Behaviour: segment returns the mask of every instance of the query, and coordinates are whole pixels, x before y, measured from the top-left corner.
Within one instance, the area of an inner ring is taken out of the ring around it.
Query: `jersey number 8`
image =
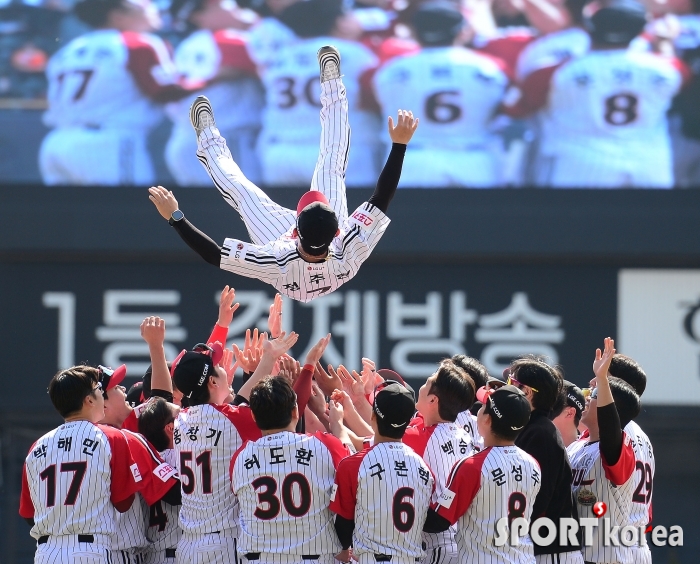
[[[605,101],[605,112],[604,116],[607,123],[614,126],[622,126],[627,125],[635,121],[638,116],[638,98],[631,94],[619,94],[608,97]]]

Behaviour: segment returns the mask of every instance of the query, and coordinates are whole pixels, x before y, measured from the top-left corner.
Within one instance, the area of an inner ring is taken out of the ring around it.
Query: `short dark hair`
[[[610,375],[621,379],[629,384],[641,398],[646,388],[647,380],[646,373],[638,363],[632,358],[622,354],[615,354],[612,359],[609,369]]]
[[[99,380],[99,372],[97,368],[85,365],[78,365],[58,372],[52,378],[48,387],[48,393],[52,403],[60,415],[64,418],[81,411],[85,398],[93,394],[95,385]]]
[[[398,440],[402,439],[405,433],[407,426],[396,428],[392,427],[391,424],[383,420],[375,414],[375,418],[377,423],[377,431],[380,436],[394,439]]]
[[[302,38],[309,38],[327,36],[331,34],[339,17],[344,13],[343,0],[307,0],[303,2],[296,2],[287,7],[278,15],[278,19],[289,28],[298,36]]]
[[[286,427],[291,423],[294,408],[297,404],[297,396],[287,379],[269,376],[263,379],[252,389],[249,403],[257,425],[260,430],[281,429]]]
[[[610,385],[611,391],[621,424],[621,429],[638,416],[641,410],[641,402],[639,396],[632,386],[623,380],[616,377],[612,376],[608,378]]]
[[[175,417],[173,416],[172,409],[166,400],[160,397],[154,397],[143,409],[138,419],[138,430],[157,450],[161,452],[169,448],[169,439],[165,431],[165,427],[174,421]]]
[[[566,407],[573,407],[568,405],[567,398],[567,389],[563,387],[553,406],[550,413],[550,419],[554,419],[560,415]],[[576,414],[574,420],[575,425],[578,427],[581,417],[579,412],[575,407]]]
[[[486,386],[489,378],[489,374],[488,371],[483,364],[476,359],[463,354],[458,354],[451,357],[451,359],[456,365],[467,373],[471,378],[476,389]]]
[[[438,411],[441,419],[454,422],[460,412],[467,410],[474,403],[475,395],[474,383],[471,377],[452,360],[446,359],[440,365],[436,373],[436,377],[428,393],[436,396],[439,400]]]
[[[539,409],[548,412],[553,408],[561,392],[563,385],[563,379],[560,372],[554,369],[550,366],[541,358],[531,355],[517,359],[511,364],[510,371],[513,377],[521,383],[537,390],[533,395],[532,403],[534,409]]]
[[[75,4],[73,9],[76,16],[85,23],[94,28],[99,28],[104,27],[107,23],[110,13],[115,10],[122,9],[124,0],[81,0]]]

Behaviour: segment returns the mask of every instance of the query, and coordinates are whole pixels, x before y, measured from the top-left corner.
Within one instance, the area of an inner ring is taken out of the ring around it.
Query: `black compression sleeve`
[[[355,526],[354,520],[349,520],[344,518],[339,515],[336,515],[335,524],[335,529],[343,549],[344,550],[348,549],[352,543],[352,538]]]
[[[160,397],[164,399],[168,402],[173,403],[174,400],[173,395],[171,392],[164,390],[156,389],[152,389],[151,392],[151,396],[149,397]]]
[[[449,529],[451,523],[446,519],[438,514],[434,509],[430,508],[428,511],[426,520],[423,527],[423,531],[427,533],[436,533],[443,532]]]
[[[162,501],[171,505],[182,505],[182,498],[181,485],[179,481],[173,485],[169,491],[163,496]]]
[[[33,527],[35,523],[33,518],[24,518],[24,519],[30,527]]]
[[[238,394],[236,394],[232,402],[232,405],[237,406],[243,405],[247,405],[248,403],[248,399]]]
[[[600,441],[600,451],[608,465],[613,465],[617,463],[621,455],[623,442],[623,437],[620,419],[614,403],[597,408],[597,413]]]
[[[404,158],[407,146],[406,144],[393,143],[392,148],[385,165],[378,179],[376,188],[373,194],[368,201],[386,214],[390,202],[394,196],[399,183]]]
[[[219,267],[221,258],[220,254],[221,250],[217,243],[190,223],[187,219],[183,219],[173,223],[173,226],[185,243],[196,252],[207,262],[215,266]]]

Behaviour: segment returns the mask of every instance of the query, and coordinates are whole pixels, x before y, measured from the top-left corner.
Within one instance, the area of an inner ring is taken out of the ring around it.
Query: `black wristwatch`
[[[174,211],[171,215],[170,219],[168,221],[169,225],[173,226],[175,222],[181,221],[185,217],[183,212],[178,209]]]

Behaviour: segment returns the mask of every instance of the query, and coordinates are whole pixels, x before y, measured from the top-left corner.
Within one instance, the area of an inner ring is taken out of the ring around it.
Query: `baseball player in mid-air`
[[[407,144],[419,124],[411,112],[400,110],[397,123],[390,117],[388,125],[393,145],[373,195],[352,214],[348,215],[344,179],[347,162],[350,135],[347,100],[340,73],[340,54],[334,47],[326,46],[318,51],[321,80],[321,118],[322,130],[320,152],[310,190],[302,196],[295,212],[278,205],[245,177],[233,159],[215,123],[211,106],[205,97],[198,97],[190,109],[191,120],[197,134],[198,148],[197,155],[226,201],[239,212],[248,230],[252,243],[227,238],[221,247],[186,220],[173,194],[162,187],[150,187],[150,199],[188,245],[209,263],[243,276],[257,278],[272,285],[281,293],[299,301],[306,302],[335,290],[354,276],[378,242],[390,222],[386,212],[397,188]]]

